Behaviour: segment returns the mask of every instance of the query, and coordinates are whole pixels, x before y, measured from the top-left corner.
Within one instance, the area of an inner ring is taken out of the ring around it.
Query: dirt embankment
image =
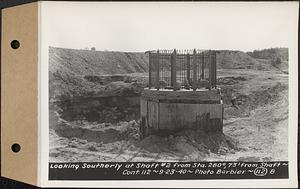
[[[199,131],[191,130],[187,130],[164,137],[152,135],[144,139],[140,139],[139,132],[139,121],[126,121],[115,123],[103,123],[87,121],[69,121],[59,118],[50,134],[51,141],[57,142],[51,150],[50,157],[52,161],[86,161],[86,156],[93,161],[202,161],[206,160],[249,161],[272,160],[287,159],[287,152],[285,147],[287,144],[287,122],[288,110],[287,91],[288,75],[282,73],[278,71],[236,70],[218,70],[219,79],[218,80],[219,84],[222,88],[225,111],[224,128],[224,134],[219,133],[209,134]],[[237,102],[234,107],[231,103],[232,93],[236,96]]]
[[[127,121],[136,120],[140,119],[140,97],[136,96],[131,97],[129,96],[106,96],[108,97],[83,98],[61,101],[54,102],[50,104],[51,114],[55,111],[59,114],[61,118],[67,121],[82,121],[104,123],[117,123],[121,121]]]
[[[271,65],[279,70],[285,72],[283,73],[288,73],[288,59],[289,55],[288,48],[269,48],[271,49],[255,50],[252,52],[247,52],[250,56],[262,62],[264,62],[270,65]]]
[[[143,80],[143,78],[139,77],[139,73],[144,73],[148,71],[148,61],[147,56],[143,53],[112,52],[107,51],[80,50],[49,47],[49,80],[50,84],[49,86],[50,90],[49,94],[50,100],[62,100],[80,97],[91,97],[106,94],[106,88],[109,83],[118,82],[123,82],[126,84],[131,83],[135,81],[139,83],[146,83],[142,81],[137,81],[137,78]],[[130,74],[130,76],[126,76],[126,74]]]

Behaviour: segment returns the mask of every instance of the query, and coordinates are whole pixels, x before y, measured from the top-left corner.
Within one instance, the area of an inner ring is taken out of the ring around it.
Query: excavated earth
[[[287,160],[288,130],[288,74],[279,70],[266,71],[251,69],[218,69],[218,85],[222,91],[224,107],[223,133],[205,133],[201,131],[189,130],[181,131],[165,137],[153,135],[141,139],[139,133],[139,92],[145,86],[136,80],[127,82],[115,81],[104,83],[104,90],[109,86],[114,90],[122,92],[114,97],[102,95],[96,97],[57,101],[50,101],[50,162],[57,162],[68,161],[72,162],[89,161],[213,161],[217,160],[228,161],[264,161]],[[89,79],[99,83],[99,78],[88,77]],[[234,106],[231,102],[233,97],[237,98]],[[141,78],[145,78],[145,74],[141,76]]]

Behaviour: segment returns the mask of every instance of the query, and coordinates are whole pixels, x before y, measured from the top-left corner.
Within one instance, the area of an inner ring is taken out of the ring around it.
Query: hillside
[[[119,74],[136,73],[143,73],[148,71],[148,59],[144,53],[111,52],[107,51],[79,50],[49,47],[49,65],[50,99],[66,99],[78,96],[90,96],[97,95],[103,91],[104,86],[96,82],[91,81],[91,77],[95,76]]]
[[[288,73],[288,56],[289,56],[288,52],[288,48],[269,48],[271,49],[255,50],[252,52],[247,52],[248,55],[259,61],[265,62],[267,64],[271,65],[276,68],[286,73]]]
[[[141,52],[134,53],[105,51],[85,50],[80,50],[49,47],[49,57],[50,59],[49,70],[51,74],[59,70],[63,69],[63,71],[70,72],[77,75],[92,75],[115,74],[140,73],[148,71],[148,57],[145,53]],[[288,48],[272,48],[270,49],[265,49],[260,51],[256,50],[252,52],[248,52],[225,50],[218,50],[217,59],[218,68],[223,69],[240,69],[238,68],[247,69],[272,69],[272,65],[267,65],[267,60],[276,60],[279,58],[283,63],[288,61]]]
[[[266,59],[275,60],[278,58],[282,60],[283,61],[288,61],[288,48],[269,48],[271,49],[255,50],[252,52],[247,52],[247,54],[254,58],[262,59]]]
[[[269,63],[252,57],[248,54],[244,52],[240,51],[220,50],[217,54],[217,68],[220,69],[246,69],[265,70],[270,70],[275,69]]]
[[[49,47],[49,69],[50,91],[50,100],[61,100],[76,97],[98,96],[105,95],[112,95],[111,91],[119,91],[124,88],[126,92],[131,91],[140,92],[135,88],[140,87],[145,87],[147,79],[148,65],[148,55],[142,52],[131,53],[125,52],[99,51],[91,50],[80,50]],[[246,53],[241,51],[219,50],[217,54],[217,69],[240,69],[267,70],[280,70],[287,74],[288,66],[288,48],[276,49],[268,49]],[[136,81],[140,80],[134,84],[130,81]],[[118,95],[124,95],[120,91]]]
[[[118,52],[104,51],[84,50],[80,50],[59,48],[49,47],[49,55],[50,59],[49,70],[50,72],[54,72],[59,69],[62,69],[67,72],[71,72],[78,75],[89,75],[97,74],[95,75],[110,74],[116,74],[142,72],[146,72],[148,68],[148,64],[147,59],[144,53],[136,53]]]

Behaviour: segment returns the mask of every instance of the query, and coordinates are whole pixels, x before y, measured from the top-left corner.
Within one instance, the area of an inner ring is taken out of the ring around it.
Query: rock
[[[98,151],[98,150],[94,145],[90,145],[88,148],[89,151]]]
[[[118,125],[119,126],[125,127],[129,125],[129,123],[124,121],[123,122],[119,122]]]
[[[137,133],[136,134],[135,133],[133,137],[135,140],[139,140],[140,139],[140,135]]]
[[[81,144],[87,144],[89,142],[86,140],[80,139],[78,142]]]
[[[187,142],[187,139],[185,137],[181,136],[179,138],[180,143],[181,142]]]
[[[105,123],[105,127],[108,127],[113,125],[110,123]]]
[[[137,124],[135,120],[131,120],[133,121],[129,121],[129,126],[132,127],[136,126]]]
[[[68,143],[68,147],[74,148],[78,148],[78,146],[77,142],[73,141],[71,141]]]
[[[221,155],[225,155],[226,153],[225,149],[224,148],[220,148],[217,153]]]

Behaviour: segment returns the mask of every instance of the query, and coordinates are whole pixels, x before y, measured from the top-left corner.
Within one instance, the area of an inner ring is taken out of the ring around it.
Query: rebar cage
[[[148,51],[149,57],[149,90],[154,88],[158,90],[162,89],[179,90],[183,89],[188,90],[195,90],[204,88],[207,89],[216,88],[216,51],[208,50],[175,50],[166,50]]]

